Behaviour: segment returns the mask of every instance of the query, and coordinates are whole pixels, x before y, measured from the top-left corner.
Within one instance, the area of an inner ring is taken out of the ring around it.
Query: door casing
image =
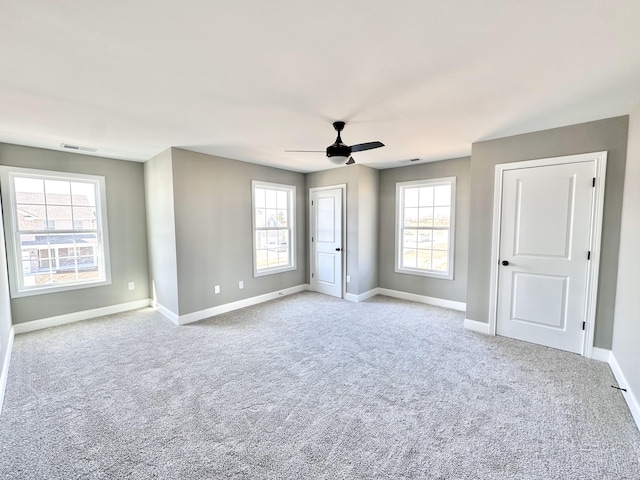
[[[314,229],[314,221],[315,217],[314,208],[312,204],[313,193],[318,191],[340,189],[342,192],[342,210],[341,214],[342,232],[342,259],[340,276],[341,278],[341,297],[345,299],[346,289],[346,260],[347,256],[346,241],[346,233],[347,189],[347,184],[339,184],[327,186],[308,188],[309,235],[309,265],[310,271],[309,275],[315,271],[315,251],[314,253],[315,246],[311,239],[315,234]],[[314,285],[310,277],[309,284]]]
[[[499,271],[498,264],[500,248],[500,229],[502,220],[503,172],[509,170],[583,162],[595,161],[596,167],[595,188],[591,208],[592,212],[590,234],[590,242],[591,260],[588,266],[587,290],[585,312],[585,333],[582,351],[582,355],[591,358],[593,354],[593,346],[595,327],[595,320],[600,257],[606,171],[607,151],[599,152],[501,164],[495,166],[492,243],[489,314],[489,331],[490,335],[496,335],[497,323],[498,281]]]

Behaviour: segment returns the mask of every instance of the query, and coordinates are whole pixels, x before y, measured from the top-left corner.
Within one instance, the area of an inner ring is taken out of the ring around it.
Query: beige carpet
[[[610,386],[616,383],[607,364],[552,349],[462,330],[463,313],[379,296],[359,305],[313,293],[302,293],[178,328],[150,308],[16,336],[4,406],[0,422],[0,478],[15,479],[194,479],[198,478],[307,479],[640,479],[640,435],[620,393]]]

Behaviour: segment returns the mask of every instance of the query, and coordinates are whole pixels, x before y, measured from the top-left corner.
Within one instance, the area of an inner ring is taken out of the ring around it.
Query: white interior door
[[[311,233],[311,290],[337,297],[342,299],[342,208],[343,188],[333,188],[331,189],[310,189],[310,195],[311,203],[310,207]]]
[[[497,303],[497,334],[577,353],[582,353],[587,295],[590,240],[595,170],[595,161],[507,170],[502,173],[502,196]]]

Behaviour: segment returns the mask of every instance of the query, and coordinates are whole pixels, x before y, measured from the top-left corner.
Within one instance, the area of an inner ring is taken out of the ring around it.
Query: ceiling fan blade
[[[384,144],[378,141],[373,141],[375,142],[370,142],[358,144],[354,145],[350,147],[352,152],[358,152],[372,149],[379,148],[385,146]]]
[[[317,151],[319,150],[284,150],[284,152],[293,153],[325,153],[325,151],[323,150]]]

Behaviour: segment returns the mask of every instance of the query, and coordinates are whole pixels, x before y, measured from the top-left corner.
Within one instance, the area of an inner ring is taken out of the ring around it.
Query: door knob
[[[509,261],[505,260],[504,260],[501,262],[503,266],[507,266],[509,265]]]
[[[335,251],[337,251],[337,252],[341,251],[341,248],[336,248]]]

